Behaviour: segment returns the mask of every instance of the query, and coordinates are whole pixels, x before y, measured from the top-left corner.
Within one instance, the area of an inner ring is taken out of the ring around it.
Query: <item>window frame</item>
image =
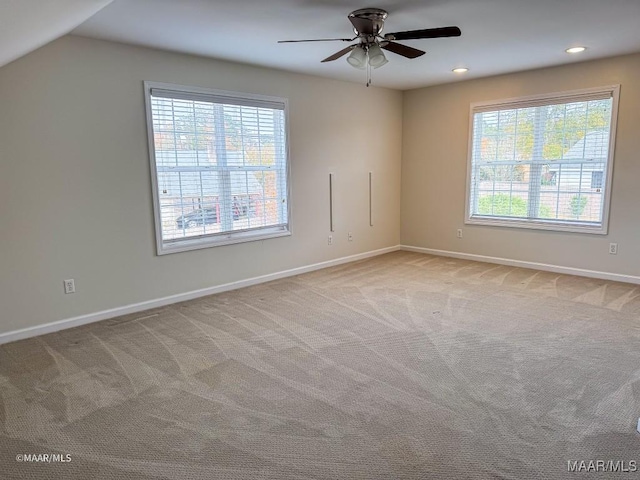
[[[475,225],[529,229],[604,235],[608,233],[613,177],[615,146],[619,101],[620,85],[608,85],[606,86],[510,98],[470,103],[465,206],[465,224]],[[525,107],[551,105],[573,101],[587,100],[591,97],[603,94],[611,95],[612,102],[611,119],[606,174],[605,191],[603,196],[602,219],[600,226],[577,222],[569,222],[558,220],[529,219],[494,216],[473,216],[471,211],[473,164],[474,130],[474,115],[480,109],[485,111],[500,110]]]
[[[219,246],[230,245],[263,240],[288,236],[292,236],[291,221],[291,166],[289,144],[289,106],[287,98],[199,87],[151,81],[143,81],[147,130],[155,230],[157,256]],[[180,239],[172,242],[163,243],[159,188],[157,170],[151,99],[153,89],[175,92],[181,99],[190,96],[211,96],[217,99],[228,98],[231,104],[248,105],[259,102],[282,104],[284,115],[284,151],[285,155],[286,207],[287,220],[284,225],[261,227],[251,230],[241,230],[224,233]]]

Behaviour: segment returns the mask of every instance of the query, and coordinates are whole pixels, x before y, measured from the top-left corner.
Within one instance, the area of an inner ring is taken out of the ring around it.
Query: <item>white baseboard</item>
[[[220,285],[174,295],[115,308],[35,326],[12,331],[0,334],[0,344],[6,343],[50,333],[91,323],[107,319],[151,309],[210,295],[237,289],[326,268],[356,261],[400,250],[400,246],[394,246],[340,258],[305,266]]]
[[[640,276],[629,275],[583,269],[556,265],[525,261],[496,257],[441,250],[426,248],[402,245],[400,249],[404,251],[408,251],[461,259],[525,268],[552,272],[614,281],[627,283],[640,284]]]

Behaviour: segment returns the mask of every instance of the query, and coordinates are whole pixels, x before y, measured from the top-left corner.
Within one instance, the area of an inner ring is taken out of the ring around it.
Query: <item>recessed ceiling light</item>
[[[568,53],[572,54],[575,53],[580,53],[585,51],[586,49],[586,47],[582,46],[575,46],[577,47],[572,47],[565,50],[567,54]]]
[[[468,68],[460,67],[461,68],[456,68],[452,70],[455,73],[464,73],[468,72],[469,69]]]

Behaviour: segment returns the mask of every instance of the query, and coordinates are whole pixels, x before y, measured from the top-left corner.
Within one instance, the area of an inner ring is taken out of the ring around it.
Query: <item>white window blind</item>
[[[611,184],[613,141],[615,137],[615,111],[617,107],[618,86],[600,89],[538,97],[472,105],[472,114],[467,223],[605,233]]]
[[[287,141],[286,136],[286,100],[180,87],[169,87],[146,83],[152,170],[155,192],[156,225],[159,254],[209,246],[261,239],[289,234]]]

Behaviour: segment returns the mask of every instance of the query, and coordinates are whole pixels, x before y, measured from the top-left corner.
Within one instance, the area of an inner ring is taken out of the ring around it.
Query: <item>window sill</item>
[[[503,218],[491,217],[487,216],[483,217],[474,216],[466,219],[464,224],[504,227],[542,230],[562,232],[581,233],[601,235],[606,235],[608,232],[605,225],[598,225],[578,222],[564,223],[553,221],[518,219],[508,220]]]
[[[292,232],[286,227],[275,227],[256,231],[252,231],[238,232],[213,236],[188,239],[183,239],[171,242],[162,242],[157,245],[157,255],[163,255],[188,251],[249,242],[281,237],[290,236]]]

